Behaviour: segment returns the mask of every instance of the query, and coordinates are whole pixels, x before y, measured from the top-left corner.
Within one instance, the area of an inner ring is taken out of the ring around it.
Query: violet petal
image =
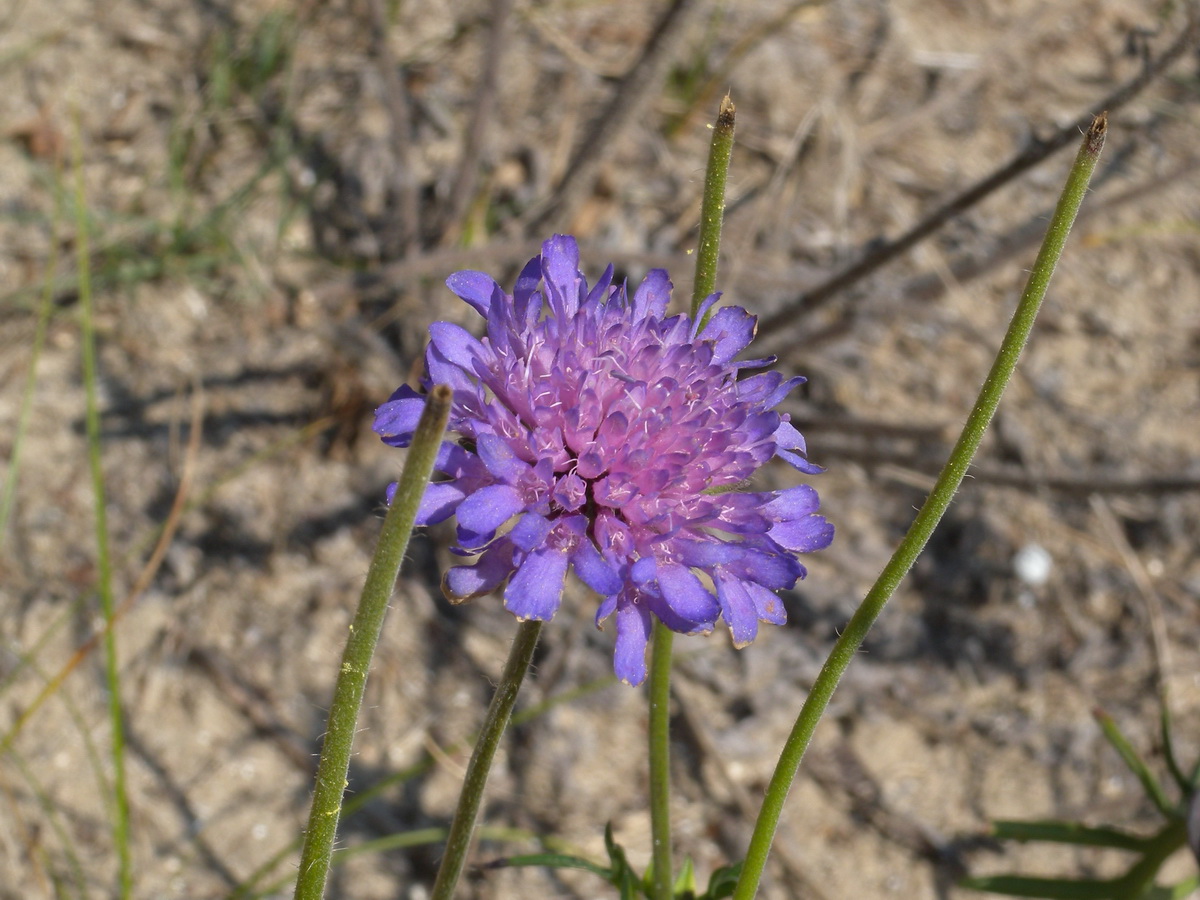
[[[634,686],[640,685],[646,678],[646,666],[645,655],[651,629],[650,614],[639,605],[632,602],[618,606],[616,614],[616,636],[614,652],[614,671],[618,678],[627,684]]]
[[[419,505],[414,524],[420,526],[436,524],[448,518],[460,507],[466,495],[460,486],[454,482],[437,482],[428,485]],[[389,504],[395,493],[390,492]]]
[[[580,543],[572,555],[572,563],[575,572],[585,584],[602,596],[615,595],[622,588],[622,582],[617,572],[601,555],[589,539],[585,537]]]
[[[530,554],[509,581],[504,593],[506,609],[522,620],[550,620],[561,602],[568,561],[567,553],[558,549],[543,548]]]
[[[457,517],[460,527],[472,532],[482,534],[493,531],[526,506],[518,490],[509,485],[497,484],[480,488],[463,501],[458,508]]]
[[[717,593],[721,608],[722,615],[728,625],[734,646],[740,649],[751,643],[757,635],[759,618],[753,601],[742,582],[735,579],[718,577],[716,581]]]
[[[675,612],[686,619],[696,622],[708,622],[715,619],[719,611],[717,602],[696,576],[685,566],[673,564],[662,564],[658,566],[657,576],[658,584],[666,601]]]
[[[782,546],[794,552],[813,552],[829,546],[833,539],[834,528],[823,516],[811,515],[794,521],[781,522],[773,527],[769,533],[770,537]]]
[[[473,307],[486,318],[493,295],[497,285],[492,277],[482,272],[472,271],[460,271],[447,278],[446,284],[453,293]]]
[[[632,299],[632,317],[635,322],[647,318],[662,319],[669,303],[673,286],[666,269],[651,269],[636,290]]]

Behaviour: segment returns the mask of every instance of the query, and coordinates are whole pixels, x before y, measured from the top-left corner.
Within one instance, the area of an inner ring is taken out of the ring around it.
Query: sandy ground
[[[506,282],[553,230],[578,234],[593,278],[609,260],[632,278],[666,264],[686,298],[709,122],[726,88],[739,109],[721,285],[731,300],[769,316],[1111,96],[1177,39],[1181,15],[1151,0],[680,3],[664,35],[653,37],[667,5],[611,2],[449,3],[55,0],[0,8],[0,317],[0,446],[11,474],[23,387],[32,363],[42,285],[52,276],[49,319],[0,556],[0,727],[11,740],[0,766],[0,898],[115,897],[109,722],[101,653],[89,652],[48,700],[21,717],[97,628],[99,576],[84,425],[77,217],[70,146],[78,133],[98,331],[103,464],[117,603],[133,592],[190,467],[185,509],[158,569],[117,625],[136,898],[225,898],[263,869],[254,891],[285,897],[340,648],[400,457],[369,434],[370,411],[415,371],[430,321],[469,318],[441,281],[457,268],[484,268]],[[838,692],[790,799],[764,898],[964,898],[963,873],[1114,874],[1120,856],[1001,845],[985,836],[990,819],[1055,817],[1150,831],[1154,812],[1091,718],[1097,705],[1112,714],[1161,775],[1156,690],[1168,685],[1182,760],[1200,755],[1200,532],[1197,74],[1193,49],[1118,109],[1090,200],[1020,369],[970,480]],[[922,501],[987,369],[1069,161],[1069,148],[1015,176],[886,265],[763,329],[762,344],[810,382],[788,405],[827,472],[815,480],[839,536],[787,600],[791,622],[737,653],[722,635],[679,641],[674,789],[678,849],[706,873],[743,852],[757,798],[823,656]],[[415,539],[371,678],[350,790],[379,792],[344,824],[344,847],[447,823],[472,735],[514,626],[495,598],[451,609],[436,588],[451,534],[438,527]],[[511,733],[491,782],[485,824],[519,832],[480,845],[477,861],[536,849],[542,836],[599,859],[606,821],[640,866],[648,856],[643,693],[608,682],[612,636],[590,627],[594,601],[576,584],[546,635],[521,706],[567,697]],[[330,897],[425,898],[439,850],[370,847],[335,870]],[[604,897],[611,892],[588,874],[496,869],[470,875],[462,897]],[[187,450],[196,403],[204,419],[195,453]],[[1182,854],[1168,864],[1176,881],[1196,866]]]

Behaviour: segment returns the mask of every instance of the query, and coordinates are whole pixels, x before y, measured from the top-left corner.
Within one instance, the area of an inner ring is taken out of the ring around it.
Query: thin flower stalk
[[[431,895],[431,900],[450,900],[466,860],[491,766],[503,734],[511,718],[516,699],[535,650],[543,623],[537,620],[526,620],[519,625],[508,659],[488,710],[465,775],[463,786],[447,840],[446,848]]]
[[[651,900],[669,900],[673,890],[673,868],[670,808],[670,733],[670,676],[673,633],[659,621],[655,623],[652,645],[651,678],[648,693],[649,715],[648,739],[653,883]],[[705,305],[706,298],[714,296],[725,205],[725,195],[735,133],[735,106],[727,94],[721,102],[711,141],[703,192],[691,309],[692,319],[699,319],[702,329],[715,309],[715,304]]]
[[[910,529],[839,637],[806,698],[768,786],[733,899],[750,900],[756,895],[785,801],[809,742],[840,680],[879,614],[919,555],[956,492],[980,444],[1032,330],[1033,324],[1097,163],[1107,131],[1107,116],[1098,115],[1084,138],[1050,222],[1050,226],[996,358],[948,460]]]
[[[673,890],[673,863],[670,809],[670,675],[674,632],[657,621],[653,632],[650,675],[648,683],[649,733],[649,783],[651,824],[652,900],[669,900]]]

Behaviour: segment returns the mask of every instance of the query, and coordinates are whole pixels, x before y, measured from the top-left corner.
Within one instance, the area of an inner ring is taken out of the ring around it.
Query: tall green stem
[[[345,791],[354,734],[372,658],[414,525],[418,507],[428,485],[450,412],[452,391],[445,385],[434,386],[418,423],[397,489],[386,516],[347,641],[335,687],[319,764],[295,892],[295,900],[319,900],[323,897]]]
[[[1027,341],[1050,280],[1086,191],[1108,131],[1106,114],[1099,115],[1086,134],[1053,215],[1047,233],[999,351],[960,436],[933,489],[904,538],[840,636],[810,690],[779,759],[762,804],[733,900],[750,900],[756,894],[788,792],[815,729],[839,681],[884,606],[920,554],[955,493],[985,433]]]
[[[649,760],[653,887],[652,900],[668,900],[672,895],[672,854],[671,850],[669,754],[670,676],[674,632],[655,619],[653,631],[652,653],[648,687],[649,711]]]
[[[490,768],[504,731],[510,719],[517,695],[533,655],[543,622],[535,620],[527,620],[520,623],[502,675],[490,705],[468,766],[458,804],[447,841],[447,845],[432,892],[431,900],[449,900],[464,867]]]
[[[673,873],[670,816],[670,754],[669,723],[670,675],[673,639],[673,633],[656,619],[654,623],[648,691],[649,711],[649,764],[653,886],[652,900],[668,900],[672,895]],[[700,219],[699,236],[691,308],[692,317],[696,316],[703,301],[714,292],[725,203],[725,190],[734,136],[735,108],[728,94],[722,101],[714,127],[707,167]]]

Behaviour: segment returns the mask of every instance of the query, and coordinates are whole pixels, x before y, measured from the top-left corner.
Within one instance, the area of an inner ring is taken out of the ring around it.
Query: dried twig
[[[853,264],[795,298],[760,323],[759,336],[764,337],[793,325],[799,313],[810,313],[826,304],[841,291],[860,281],[934,232],[950,219],[966,211],[998,189],[1065,146],[1077,144],[1081,133],[1087,130],[1097,113],[1102,110],[1113,112],[1128,103],[1196,43],[1200,25],[1195,4],[1189,4],[1187,23],[1175,40],[1157,59],[1149,59],[1139,74],[1046,139],[1035,140],[1008,163],[936,209],[902,235],[871,250]]]
[[[389,118],[392,145],[395,156],[394,184],[397,200],[399,234],[395,236],[395,245],[401,256],[417,241],[419,223],[419,194],[412,163],[412,146],[411,119],[408,94],[387,38],[390,28],[390,24],[383,0],[367,0],[372,23],[373,49],[383,83],[385,107]]]
[[[506,30],[512,7],[512,0],[492,0],[490,25],[482,68],[479,74],[471,115],[471,123],[465,138],[462,154],[449,196],[443,212],[439,229],[443,244],[453,239],[461,228],[459,220],[465,212],[478,179],[479,161],[487,130],[495,105],[502,58],[507,45]]]
[[[980,277],[1016,256],[1037,246],[1045,230],[1045,216],[1039,215],[999,236],[994,243],[994,250],[983,257],[961,257],[950,262],[948,270],[955,282],[962,283]],[[1137,183],[1128,189],[1098,202],[1085,204],[1077,220],[1077,225],[1131,202],[1143,200],[1192,176],[1200,166],[1200,161],[1190,161],[1162,175]],[[947,289],[947,282],[942,273],[927,273],[911,278],[897,296],[906,300],[930,301],[938,297]],[[806,338],[806,347],[811,342]]]
[[[1148,571],[1129,541],[1106,500],[1096,494],[1090,498],[1092,507],[1106,536],[1116,550],[1134,582],[1143,605],[1151,639],[1150,644],[1154,661],[1157,690],[1163,704],[1167,705],[1169,693],[1169,679],[1172,673],[1171,655],[1161,598]]]
[[[631,123],[659,85],[665,68],[672,58],[671,50],[688,18],[696,7],[694,0],[672,0],[643,48],[640,58],[623,78],[610,101],[591,122],[559,182],[549,196],[530,210],[524,218],[524,231],[530,235],[539,235],[553,221],[566,219],[591,183],[600,164],[618,142],[617,137]]]
[[[972,464],[967,478],[974,483],[1028,490],[1047,490],[1070,495],[1161,495],[1200,492],[1200,476],[1119,476],[1101,472],[1087,472],[1072,474],[1027,471],[1017,467],[983,463]],[[899,454],[891,449],[851,447],[810,437],[809,444],[810,455],[815,459],[836,458],[868,467],[886,466],[918,473],[924,481],[933,479],[940,470],[945,454]]]

